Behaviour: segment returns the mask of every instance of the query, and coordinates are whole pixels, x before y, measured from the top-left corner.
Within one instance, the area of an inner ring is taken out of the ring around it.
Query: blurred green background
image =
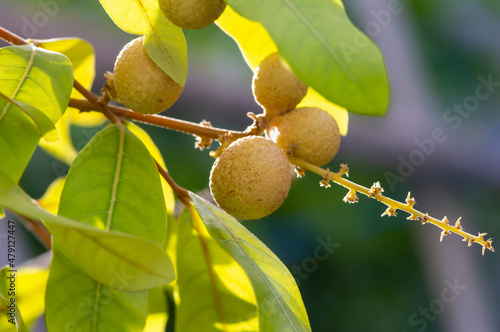
[[[418,209],[441,219],[445,214],[452,222],[461,216],[464,229],[474,234],[485,232],[497,242],[500,238],[500,86],[494,87],[489,97],[462,115],[458,127],[446,117],[447,111],[470,101],[482,77],[500,83],[500,4],[497,0],[384,1],[353,0],[345,3],[348,13],[357,26],[371,36],[384,53],[392,87],[391,107],[386,117],[376,118],[351,115],[348,135],[343,140],[339,154],[328,166],[335,171],[342,162],[350,166],[350,179],[368,187],[379,179],[389,197],[404,200],[409,190],[416,199]],[[246,226],[268,245],[289,268],[296,278],[314,331],[434,331],[455,332],[468,331],[491,332],[500,330],[500,258],[489,251],[482,257],[480,245],[467,246],[458,236],[452,234],[439,243],[440,230],[432,226],[406,220],[406,214],[400,212],[396,218],[379,217],[386,208],[374,200],[361,196],[358,204],[350,205],[341,202],[347,190],[335,185],[329,189],[321,188],[316,175],[308,174],[305,178],[295,181],[284,205],[273,215],[258,221],[245,222]],[[252,122],[246,116],[247,112],[260,113],[251,93],[251,72],[243,60],[235,43],[214,25],[198,31],[186,31],[189,57],[189,74],[186,87],[179,101],[164,114],[196,122],[206,119],[217,127],[242,130]],[[116,27],[96,0],[0,0],[0,25],[25,37],[48,38],[74,36],[84,38],[94,46],[97,59],[94,92],[99,93],[105,71],[113,69],[114,59],[124,45],[134,37]],[[194,150],[194,137],[154,127],[141,126],[149,132],[161,150],[171,174],[180,185],[192,191],[208,193],[208,178],[213,160],[206,151]],[[21,181],[22,187],[34,197],[40,197],[50,183],[68,170],[38,148]],[[436,127],[446,132],[447,141],[436,144],[434,152],[392,188],[388,185],[387,174],[397,174],[402,159],[407,160],[418,147],[414,140],[427,140]],[[45,249],[26,231],[22,241],[28,246],[20,259],[26,260],[39,255]],[[73,141],[81,148],[96,130],[74,127]],[[314,253],[326,242],[334,243],[329,251],[324,260],[314,259]],[[453,283],[464,286],[458,289],[449,289]],[[389,8],[398,8],[397,13],[390,13]]]

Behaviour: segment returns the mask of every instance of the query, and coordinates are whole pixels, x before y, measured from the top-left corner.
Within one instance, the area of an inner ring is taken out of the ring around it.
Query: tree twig
[[[234,138],[238,138],[248,136],[249,132],[239,131],[233,131],[212,127],[208,127],[205,125],[191,122],[160,115],[144,115],[133,111],[127,108],[113,105],[108,105],[108,107],[112,112],[118,116],[136,121],[169,129],[193,135],[215,139],[219,139],[224,136],[231,136]],[[93,104],[86,100],[76,99],[71,98],[69,102],[69,106],[83,111],[100,111]]]
[[[441,236],[441,241],[446,234],[455,233],[463,237],[463,241],[468,243],[468,247],[475,243],[481,244],[483,256],[486,248],[493,252],[492,239],[484,240],[483,236],[487,233],[480,233],[476,236],[463,231],[460,217],[452,226],[446,216],[440,220],[423,213],[414,208],[416,201],[409,193],[404,203],[394,200],[383,195],[382,192],[384,191],[379,182],[374,183],[370,189],[350,181],[343,177],[343,175],[348,175],[349,170],[346,164],[341,164],[341,170],[336,173],[316,166],[294,157],[289,157],[289,162],[303,170],[308,170],[323,177],[323,180],[319,183],[326,188],[330,187],[329,182],[332,181],[348,189],[348,193],[344,198],[344,202],[353,203],[357,203],[358,199],[356,193],[358,192],[375,199],[388,206],[382,216],[396,216],[397,210],[401,210],[406,212],[410,215],[406,219],[413,220],[420,220],[422,224],[430,223],[442,229]]]

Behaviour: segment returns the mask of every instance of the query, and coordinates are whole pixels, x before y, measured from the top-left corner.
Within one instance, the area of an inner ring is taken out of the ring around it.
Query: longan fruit
[[[264,58],[254,72],[252,89],[256,102],[263,107],[265,116],[270,117],[277,116],[295,108],[306,95],[308,87],[297,78],[282,62],[279,53],[275,52]]]
[[[261,136],[248,136],[237,140],[230,144],[215,161],[210,174],[210,187],[212,195],[219,206],[234,217],[245,220],[262,218],[272,213],[281,206],[288,194],[291,184],[291,176],[290,165],[286,156],[280,147],[270,140]]]
[[[184,89],[162,70],[147,54],[143,44],[144,37],[140,37],[131,41],[122,49],[115,62],[113,78],[113,84],[118,100],[128,108],[143,114],[155,114],[164,111],[174,104]]]
[[[161,9],[169,20],[176,25],[184,29],[201,29],[211,24],[222,14],[226,7],[226,3],[221,0],[159,0],[159,4]]]
[[[315,165],[322,166],[332,160],[339,150],[341,138],[338,125],[336,121],[328,112],[316,107],[301,107],[293,110],[283,115],[274,118],[267,129],[267,135],[284,150],[293,156]]]

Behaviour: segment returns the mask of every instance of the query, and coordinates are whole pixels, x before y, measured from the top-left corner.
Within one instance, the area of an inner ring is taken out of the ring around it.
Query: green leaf
[[[60,118],[67,107],[73,84],[72,66],[70,60],[64,55],[28,45],[21,46],[13,46],[0,49],[0,91],[12,99],[23,102],[37,108],[45,114],[55,124]],[[0,109],[0,119],[7,113],[11,103],[3,103]]]
[[[29,160],[35,149],[40,137],[40,133],[47,129],[45,116],[54,124],[58,121],[67,106],[73,80],[71,70],[71,63],[65,56],[28,45],[7,47],[0,49],[0,92],[8,99],[0,98],[0,151],[2,155],[2,163],[0,163],[0,170],[6,173],[14,182],[18,182]],[[31,105],[30,112],[23,105]],[[19,107],[9,101],[14,100]],[[43,121],[41,129],[39,121]],[[44,114],[44,120],[39,112]]]
[[[95,57],[93,48],[87,41],[77,38],[57,38],[59,39],[37,40],[38,46],[47,50],[60,53],[68,57],[72,63],[74,79],[84,86],[87,90],[91,90],[95,75]],[[70,132],[71,124],[88,127],[99,126],[106,120],[105,116],[99,112],[82,112],[73,108],[68,108],[56,125],[56,128],[59,134],[59,140],[55,142],[49,142],[42,140],[38,143],[42,148],[59,160],[69,165],[78,154],[72,142]],[[71,98],[82,98],[81,94],[73,88],[71,94]]]
[[[126,292],[104,285],[92,278],[84,272],[69,258],[64,254],[62,249],[54,241],[53,254],[46,294],[46,323],[48,331],[79,331],[83,332],[110,331],[117,331],[138,332],[143,330],[146,320],[148,291],[136,292]],[[131,277],[122,271],[116,270],[114,274],[113,284],[123,287],[129,282]]]
[[[190,210],[184,209],[180,216],[180,220],[177,247],[177,263],[178,283],[176,298],[178,302],[176,310],[176,330],[185,332],[212,331],[259,331],[255,296],[251,285],[244,271],[228,253],[216,242],[211,238],[202,222],[194,209]]]
[[[235,219],[217,207],[194,194],[190,193],[197,211],[212,238],[234,258],[244,270],[251,282],[257,299],[260,331],[311,331],[307,314],[298,289],[293,277],[284,265],[271,250]]]
[[[87,224],[51,214],[38,205],[2,171],[0,171],[0,205],[14,212],[35,220],[42,220],[60,246],[65,252],[79,267],[93,278],[112,287],[132,291],[140,291],[152,288],[172,282],[175,278],[172,262],[162,248],[153,242],[123,233],[114,231],[103,231]],[[114,271],[130,276],[131,280],[125,286],[116,284]],[[106,269],[96,269],[95,266],[106,266]]]
[[[180,85],[184,87],[187,76],[187,46],[182,29],[176,26],[167,19],[159,7],[158,0],[99,0],[108,14],[118,27],[129,33],[141,35],[145,35],[144,45],[147,53],[157,65],[161,68],[176,82]]]
[[[234,11],[231,7],[227,7],[221,17],[216,21],[217,25],[237,43],[244,58],[251,69],[254,70],[265,57],[272,53],[277,51],[276,45],[269,35],[265,28],[259,22],[251,21],[243,17]],[[330,113],[336,120],[339,126],[340,133],[345,136],[348,130],[348,114],[347,110],[327,100],[310,86],[307,94],[298,107],[318,107]]]
[[[80,152],[70,168],[61,196],[59,215],[83,222],[105,230],[117,230],[151,240],[161,245],[164,244],[167,218],[164,199],[157,168],[148,150],[140,140],[123,126],[112,125],[98,133]],[[72,322],[71,328],[77,328],[83,331],[108,331],[112,329],[123,331],[142,331],[146,323],[147,300],[148,292],[127,293],[104,285],[90,277],[67,258],[59,247],[55,247],[47,291],[47,315],[49,329],[59,330],[68,328],[68,322]],[[114,283],[121,283],[118,288],[126,288],[131,278],[117,270],[111,272],[115,275]],[[89,303],[87,317],[78,317],[77,313],[81,311],[82,303]],[[109,269],[105,261],[103,265],[95,264],[93,269]],[[58,243],[59,239],[55,238],[54,243]]]
[[[162,246],[165,239],[167,222],[166,209],[158,170],[150,154],[142,142],[125,127],[118,125],[111,125],[94,136],[91,140],[80,152],[70,168],[61,197],[59,209],[59,215],[86,223],[103,230],[115,230],[150,240]],[[95,267],[105,269],[105,265]]]
[[[18,182],[31,157],[35,150],[40,137],[40,132],[30,117],[15,106],[11,104],[9,112],[4,115],[0,120],[0,152],[2,161],[0,163],[0,171],[4,172],[14,183]],[[2,100],[0,98],[0,109]]]
[[[0,313],[2,316],[0,323],[1,330],[7,332],[13,331],[24,332],[29,332],[29,330],[22,318],[17,301],[17,296],[14,294],[17,287],[10,288],[11,282],[12,280],[16,284],[17,272],[10,272],[11,270],[7,265],[0,270]],[[7,279],[14,274],[13,280]]]
[[[251,20],[260,22],[275,42],[281,55],[291,67],[294,73],[305,83],[317,91],[328,100],[353,112],[366,115],[383,115],[387,111],[389,100],[389,89],[387,73],[381,52],[373,42],[353,25],[339,1],[325,0],[312,1],[308,0],[267,0],[253,1],[227,0],[226,2],[239,14]]]
[[[39,47],[55,52],[61,53],[69,58],[72,64],[74,79],[87,89],[91,91],[95,76],[95,57],[94,50],[91,44],[84,40],[79,38],[56,38],[58,39],[37,40]],[[71,123],[78,126],[89,127],[93,127],[102,125],[106,118],[101,112],[82,112],[73,108],[69,108],[70,118]],[[71,98],[82,98],[82,95],[76,89],[72,89]]]
[[[12,104],[12,107],[16,108],[26,114],[33,122],[39,131],[39,135],[44,137],[48,141],[54,141],[58,139],[57,133],[55,130],[55,126],[49,118],[42,112],[36,108],[23,102],[12,99],[6,96],[0,92],[0,98],[7,102]]]

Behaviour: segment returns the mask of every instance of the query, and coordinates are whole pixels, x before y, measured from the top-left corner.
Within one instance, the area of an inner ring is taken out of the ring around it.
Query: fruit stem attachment
[[[155,160],[156,165],[160,174],[167,182],[173,190],[176,196],[184,205],[188,207],[192,205],[193,204],[191,200],[191,198],[189,194],[189,191],[179,186],[162,166]]]
[[[440,220],[423,213],[417,210],[413,207],[416,203],[415,199],[408,193],[405,203],[400,202],[387,197],[382,194],[383,190],[379,182],[374,183],[370,189],[343,178],[344,174],[348,175],[348,169],[345,164],[341,164],[341,170],[337,173],[329,171],[294,157],[289,157],[289,162],[303,170],[308,170],[323,177],[321,184],[322,186],[329,187],[328,181],[332,181],[348,189],[348,193],[344,198],[344,202],[355,203],[357,202],[356,192],[358,192],[383,203],[389,208],[381,215],[396,216],[396,210],[406,211],[409,215],[408,220],[420,220],[422,224],[430,223],[442,229],[441,236],[441,242],[445,235],[452,233],[462,236],[464,241],[470,246],[474,243],[479,243],[482,247],[482,253],[484,256],[485,248],[493,252],[492,239],[484,240],[483,237],[487,233],[479,233],[475,236],[464,231],[460,223],[461,217],[456,221],[455,225],[451,225],[446,216]]]

